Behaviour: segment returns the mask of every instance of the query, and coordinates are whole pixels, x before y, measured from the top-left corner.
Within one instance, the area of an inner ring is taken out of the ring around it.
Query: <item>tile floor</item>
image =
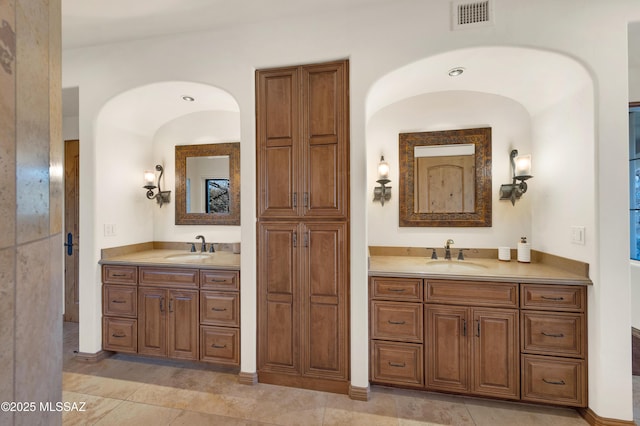
[[[117,355],[94,364],[75,361],[73,351],[77,349],[77,324],[64,323],[63,399],[67,402],[85,402],[86,412],[75,411],[63,413],[63,425],[190,425],[368,425],[462,425],[511,426],[542,425],[564,426],[587,424],[575,410],[470,398],[373,386],[369,402],[353,401],[348,396],[262,384],[253,386],[238,384],[235,372],[216,369],[207,365]]]

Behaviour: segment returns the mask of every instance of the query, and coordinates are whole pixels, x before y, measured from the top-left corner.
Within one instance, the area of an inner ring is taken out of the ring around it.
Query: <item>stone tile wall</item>
[[[61,65],[60,0],[0,0],[0,401],[33,402],[54,402],[62,401],[61,387],[62,349],[62,276],[63,271],[62,210],[63,201],[62,168]],[[61,413],[37,411],[30,413],[0,412],[0,425],[61,425]]]

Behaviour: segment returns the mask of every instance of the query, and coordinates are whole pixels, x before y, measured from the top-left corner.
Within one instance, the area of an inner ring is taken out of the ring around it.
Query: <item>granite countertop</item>
[[[135,265],[166,266],[196,268],[238,270],[240,269],[240,254],[235,254],[229,251],[218,251],[211,253],[190,252],[186,250],[160,249],[150,249],[112,256],[100,260],[99,264]]]
[[[514,260],[508,261],[486,258],[468,258],[462,261],[454,260],[432,260],[427,257],[395,255],[371,255],[369,259],[369,276],[407,277],[502,282],[555,284],[576,285],[589,285],[593,283],[587,276],[552,265],[541,263],[520,263]]]

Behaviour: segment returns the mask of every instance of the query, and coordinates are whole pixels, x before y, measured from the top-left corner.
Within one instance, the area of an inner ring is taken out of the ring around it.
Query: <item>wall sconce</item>
[[[518,151],[514,149],[511,151],[510,158],[513,176],[511,184],[503,184],[500,188],[500,200],[511,200],[513,206],[515,205],[515,201],[520,198],[527,190],[527,185],[525,181],[533,177],[531,174],[531,155],[518,155]]]
[[[384,156],[381,156],[380,164],[379,162],[378,167],[378,175],[379,179],[376,181],[381,185],[374,188],[374,201],[380,201],[382,206],[384,206],[384,202],[389,200],[391,196],[391,187],[385,185],[391,182],[388,178],[389,174],[389,167],[388,163],[384,160]]]
[[[156,199],[161,208],[164,203],[170,203],[170,191],[162,191],[160,184],[163,173],[163,167],[160,165],[156,165],[155,170],[160,172],[160,175],[158,176],[157,185],[158,186],[154,185],[155,177],[155,172],[151,171],[144,171],[144,180],[145,184],[144,187],[147,191],[146,195],[148,199]],[[154,189],[158,188],[158,192],[154,195]]]

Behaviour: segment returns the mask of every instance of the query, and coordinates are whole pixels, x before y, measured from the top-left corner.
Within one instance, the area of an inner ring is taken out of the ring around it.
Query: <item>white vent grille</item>
[[[470,2],[468,1],[454,1],[452,13],[452,26],[454,30],[470,28],[482,26],[492,25],[492,17],[493,13],[491,0]]]

